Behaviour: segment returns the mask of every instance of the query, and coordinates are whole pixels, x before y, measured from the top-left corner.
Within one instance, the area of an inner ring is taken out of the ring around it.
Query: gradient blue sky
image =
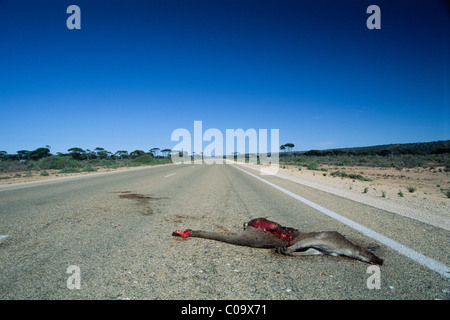
[[[193,132],[194,119],[203,121],[203,129],[216,128],[225,133],[225,129],[280,129],[280,144],[293,142],[296,150],[320,149],[443,140],[449,140],[450,9],[442,0],[405,1],[351,0],[344,1],[228,0],[68,1],[60,0],[46,1],[0,0],[0,149],[11,153],[50,145],[52,153],[65,152],[72,147],[87,149],[102,147],[110,151],[161,148],[171,148],[177,143],[170,140],[172,131],[183,127]],[[81,30],[70,30],[66,28],[67,6],[75,4],[81,8]],[[381,10],[381,30],[370,30],[366,28],[367,6],[377,4]]]

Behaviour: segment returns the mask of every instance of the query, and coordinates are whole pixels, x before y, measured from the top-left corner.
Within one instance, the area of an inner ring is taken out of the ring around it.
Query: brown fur
[[[198,231],[190,230],[189,237],[195,237],[214,240],[241,246],[247,246],[257,248],[275,248],[277,252],[292,256],[326,254],[335,256],[340,255],[345,256],[369,263],[382,265],[383,261],[373,253],[366,249],[351,242],[338,232],[332,231],[303,233],[295,229],[288,228],[292,231],[292,239],[287,239],[279,237],[267,231],[249,226],[242,231],[236,234],[225,234],[206,231]],[[172,236],[181,236],[179,232],[174,232]]]

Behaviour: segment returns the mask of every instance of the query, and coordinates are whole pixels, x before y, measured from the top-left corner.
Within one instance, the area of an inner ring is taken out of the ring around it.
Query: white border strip
[[[175,175],[177,174],[175,173],[171,173],[173,174],[170,174],[164,177],[165,178]]]
[[[299,196],[262,178],[243,169],[231,164],[235,168],[263,182],[288,195],[323,213],[356,230],[393,249],[398,252],[438,273],[447,278],[450,278],[450,268],[444,264],[426,256],[408,247],[377,232],[355,222],[336,213],[317,204]]]

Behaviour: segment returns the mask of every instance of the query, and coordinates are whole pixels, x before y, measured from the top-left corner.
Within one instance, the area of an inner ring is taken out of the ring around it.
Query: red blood
[[[280,238],[289,242],[292,240],[293,234],[292,230],[288,228],[284,227],[277,223],[266,219],[267,218],[257,218],[250,221],[249,220],[248,226],[250,226],[264,231],[272,234]]]
[[[247,225],[255,228],[260,229],[264,231],[274,230],[278,229],[282,227],[281,225],[275,222],[270,221],[264,218],[259,218],[251,220]]]
[[[189,230],[181,231],[183,230],[176,230],[175,232],[181,236],[183,238],[187,238],[192,232]]]

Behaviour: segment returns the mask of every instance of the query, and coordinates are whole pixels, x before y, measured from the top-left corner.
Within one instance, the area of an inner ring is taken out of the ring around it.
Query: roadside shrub
[[[2,160],[4,161],[0,161],[0,172],[10,172],[26,170],[28,168],[26,164],[24,162],[15,160]]]
[[[151,156],[147,154],[144,154],[132,160],[133,163],[140,164],[153,164],[158,162]]]
[[[89,161],[89,165],[95,165],[110,168],[116,168],[117,166],[115,161],[107,159],[94,159]]]
[[[79,173],[80,171],[80,170],[76,168],[72,168],[68,167],[70,168],[64,168],[57,173]]]
[[[295,158],[295,163],[298,165],[302,165],[300,164],[304,163],[308,161],[308,158],[304,156],[299,157]]]
[[[49,173],[46,171],[42,171],[41,173],[40,171],[40,176],[49,176]]]
[[[342,171],[342,172],[338,170],[339,171],[332,172],[330,175],[334,177],[340,177],[345,178],[343,177],[348,177],[348,174],[346,172]]]
[[[61,169],[59,170],[66,168],[80,168],[83,166],[77,161],[70,158],[72,157],[58,156],[51,156],[42,159],[36,162],[33,166],[38,169]]]
[[[356,179],[362,181],[373,181],[372,179],[368,178],[365,177],[361,175],[349,174],[349,177],[353,179]]]
[[[317,163],[313,162],[314,163],[310,163],[307,165],[307,169],[310,170],[318,170],[318,166],[319,167]]]
[[[98,169],[91,167],[93,166],[88,166],[84,168],[83,167],[82,172],[96,172],[97,170]]]
[[[364,177],[365,176],[354,174],[347,174],[346,172],[342,171],[337,171],[330,174],[330,175],[334,177],[339,177],[343,178],[347,177],[353,179],[363,181],[373,181],[372,179]]]

